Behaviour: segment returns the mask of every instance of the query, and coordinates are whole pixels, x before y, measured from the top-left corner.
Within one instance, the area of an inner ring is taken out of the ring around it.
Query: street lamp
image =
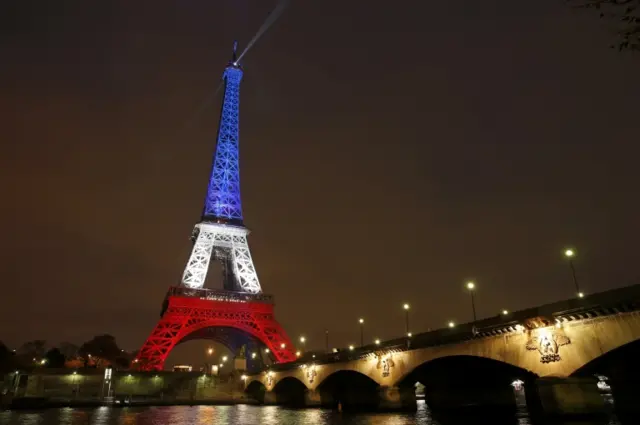
[[[448,324],[449,328],[454,328],[455,326],[455,322],[451,321]]]
[[[509,314],[509,311],[505,309],[502,310],[502,315],[506,315],[505,316]]]
[[[472,309],[473,315],[473,320],[475,323],[476,319],[476,312],[474,296],[475,287],[475,283],[471,281],[467,282],[466,287],[469,291],[471,298]]]
[[[408,335],[409,331],[409,314],[410,306],[407,302],[403,306],[404,311],[405,309],[405,331]]]
[[[375,341],[374,341],[376,345],[379,345],[381,341],[379,340],[381,339],[375,339]]]
[[[572,277],[573,281],[576,291],[576,293],[579,298],[583,298],[584,297],[584,293],[580,291],[579,285],[576,277],[576,273],[575,268],[573,262],[573,257],[575,257],[576,253],[573,249],[566,249],[564,253],[566,258],[568,259],[569,265],[572,273]]]
[[[360,342],[361,342],[360,346],[362,347],[364,344],[364,331],[363,329],[364,319],[362,318],[359,319],[360,329]]]
[[[207,353],[210,357],[212,355],[214,351],[212,347],[210,347],[211,348],[208,348]]]
[[[302,346],[302,350],[303,352],[307,350],[305,350],[305,346],[306,338],[303,336],[301,336],[299,339]]]
[[[228,358],[227,356],[223,356],[222,358],[222,362],[226,362]]]
[[[329,333],[328,329],[325,329],[325,349],[328,353],[329,349]]]

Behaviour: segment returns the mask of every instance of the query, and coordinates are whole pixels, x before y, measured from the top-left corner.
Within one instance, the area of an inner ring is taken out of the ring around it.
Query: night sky
[[[241,98],[241,170],[245,224],[251,229],[250,244],[263,289],[276,296],[276,316],[293,339],[306,334],[309,348],[323,348],[325,327],[330,330],[332,347],[359,342],[358,317],[365,317],[365,339],[398,337],[404,330],[403,302],[410,302],[413,332],[471,319],[470,299],[462,286],[467,279],[476,279],[478,316],[492,316],[504,308],[515,310],[574,296],[570,272],[562,253],[567,244],[576,247],[578,279],[586,294],[640,282],[638,239],[639,234],[640,56],[607,48],[615,39],[596,13],[572,10],[561,0],[486,0],[434,1],[293,0],[281,18],[245,56]],[[0,339],[11,346],[36,338],[80,343],[99,333],[112,333],[126,350],[138,349],[159,318],[161,303],[168,286],[178,284],[191,247],[189,235],[200,217],[214,148],[221,96],[206,104],[218,85],[235,37],[243,48],[275,5],[275,0],[106,1],[9,1],[0,4],[0,82],[2,210],[2,294],[0,298]],[[187,360],[201,349],[194,341],[175,354]]]

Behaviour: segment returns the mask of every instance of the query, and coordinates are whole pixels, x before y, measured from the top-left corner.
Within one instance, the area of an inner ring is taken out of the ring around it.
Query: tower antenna
[[[234,40],[233,46],[232,61],[233,65],[238,65],[237,52],[238,43],[237,40]]]

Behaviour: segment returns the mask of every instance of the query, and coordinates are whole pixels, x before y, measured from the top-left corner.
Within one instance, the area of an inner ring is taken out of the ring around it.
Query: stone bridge
[[[633,384],[629,381],[638,368],[633,357],[640,354],[640,284],[576,299],[559,302],[457,326],[336,353],[308,353],[296,362],[272,365],[266,370],[247,376],[246,389],[253,397],[262,402],[306,406],[366,407],[376,409],[415,409],[415,383],[424,385],[425,400],[433,408],[459,408],[463,406],[515,406],[518,394],[513,385],[524,388],[522,395],[531,409],[556,414],[567,414],[602,410],[603,403],[596,384],[595,374],[607,376],[618,390],[615,399],[633,399]]]

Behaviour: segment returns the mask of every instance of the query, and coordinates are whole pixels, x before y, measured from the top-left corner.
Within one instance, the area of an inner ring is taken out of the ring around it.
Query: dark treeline
[[[109,366],[117,368],[128,368],[135,354],[127,352],[120,348],[112,335],[105,334],[96,336],[78,346],[68,342],[63,342],[55,346],[48,346],[45,340],[35,340],[26,342],[16,349],[8,347],[0,341],[0,375],[17,370],[29,371],[38,368],[78,368],[91,367],[95,368]]]

